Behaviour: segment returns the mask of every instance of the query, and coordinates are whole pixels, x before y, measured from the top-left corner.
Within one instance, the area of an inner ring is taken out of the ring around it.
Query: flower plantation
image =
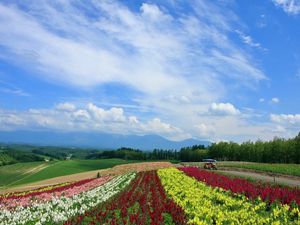
[[[81,216],[76,217],[65,223],[66,225],[77,224],[81,224],[85,221],[95,223],[101,221],[105,224],[168,224],[166,223],[186,224],[183,210],[170,199],[166,195],[162,186],[160,180],[155,171],[150,171],[148,172],[142,172],[138,174],[135,180],[131,183],[130,187],[108,203],[99,206]]]
[[[259,185],[254,184],[244,179],[236,178],[232,179],[223,175],[221,175],[203,170],[200,170],[195,167],[186,167],[180,169],[188,175],[213,187],[219,187],[232,192],[235,193],[245,194],[248,198],[253,199],[260,197],[264,201],[271,203],[275,201],[279,201],[284,204],[291,204],[294,202],[300,205],[300,189],[294,189],[278,187],[274,187]]]
[[[291,224],[300,225],[299,198],[299,189],[294,189],[257,185],[243,179],[233,179],[211,172],[205,171],[192,167],[186,167],[178,169],[174,167],[168,167],[149,171],[133,172],[127,171],[120,175],[112,175],[49,186],[30,191],[0,195],[0,224],[7,225],[30,224],[63,224],[67,225],[84,224],[142,224],[158,225],[163,224],[276,224]]]

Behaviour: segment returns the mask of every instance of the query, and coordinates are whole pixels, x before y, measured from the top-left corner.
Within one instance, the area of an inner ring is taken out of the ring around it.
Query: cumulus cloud
[[[146,129],[153,132],[163,133],[167,133],[180,132],[180,129],[172,126],[169,124],[162,122],[159,118],[155,118],[147,122],[147,124],[145,126]]]
[[[55,106],[55,107],[57,110],[66,111],[72,112],[73,111],[77,108],[76,107],[74,104],[66,102],[62,103],[60,103]]]
[[[273,97],[269,102],[269,103],[274,104],[278,104],[280,101],[277,97]]]
[[[212,103],[210,107],[210,111],[214,113],[214,114],[221,115],[236,115],[240,114],[240,111],[234,107],[235,106],[230,103]]]
[[[287,14],[294,15],[298,14],[300,11],[300,1],[298,0],[273,0],[273,3],[277,6],[282,8]]]
[[[194,126],[199,137],[208,138],[209,138],[213,139],[215,134],[215,128],[213,126],[202,123]]]
[[[270,119],[271,117],[271,121],[278,123],[280,123],[290,125],[300,125],[300,114],[271,114]]]
[[[116,122],[123,122],[126,120],[123,109],[121,108],[112,107],[112,108],[108,110],[104,110],[103,108],[98,107],[94,104],[93,103],[89,103],[87,107],[87,109],[88,111],[95,121],[102,121],[107,122],[105,121]]]
[[[2,110],[0,112],[0,129],[3,130],[34,129],[62,130],[67,131],[87,131],[114,133],[133,134],[149,134],[149,133],[161,135],[165,137],[177,140],[189,136],[177,127],[165,122],[161,121],[161,119],[156,117],[149,120],[141,121],[134,115],[127,116],[122,108],[113,107],[109,109],[102,108],[92,103],[89,103],[83,107],[76,107],[71,103],[59,103],[54,108],[46,109],[30,109],[21,113],[16,111]]]

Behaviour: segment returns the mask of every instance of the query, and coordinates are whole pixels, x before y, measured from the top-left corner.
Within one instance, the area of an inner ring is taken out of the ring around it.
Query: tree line
[[[155,149],[150,152],[145,152],[137,149],[127,148],[121,148],[115,151],[104,151],[100,153],[95,153],[86,157],[89,158],[118,158],[136,160],[171,160],[191,162],[194,161],[202,161],[203,159],[212,158],[221,161],[243,161],[269,163],[300,163],[300,132],[295,138],[289,139],[275,138],[270,141],[263,141],[259,140],[254,142],[248,141],[241,144],[233,142],[224,142],[214,143],[208,146],[200,145],[196,145],[189,147],[181,148],[179,151],[175,150],[171,150]]]
[[[232,142],[220,142],[217,144],[213,144],[208,147],[209,151],[209,156],[216,159],[220,160],[241,161],[259,162],[266,163],[293,163],[300,164],[300,132],[295,138],[289,139],[275,138],[271,141],[264,142],[259,140],[255,142],[250,142],[250,141],[239,144]]]

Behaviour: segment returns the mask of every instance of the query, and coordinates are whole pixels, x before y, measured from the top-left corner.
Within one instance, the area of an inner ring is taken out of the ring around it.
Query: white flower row
[[[6,210],[0,210],[0,225],[9,225],[30,224],[34,224],[38,225],[48,223],[57,223],[65,221],[74,216],[78,214],[82,214],[86,211],[105,201],[120,191],[129,184],[131,180],[135,177],[136,173],[128,173],[130,174],[121,175],[102,185],[86,192],[81,193],[73,196],[69,198],[64,197],[58,198],[53,197],[51,201],[44,203],[36,203],[29,207],[24,207],[20,206],[16,208],[12,211]]]

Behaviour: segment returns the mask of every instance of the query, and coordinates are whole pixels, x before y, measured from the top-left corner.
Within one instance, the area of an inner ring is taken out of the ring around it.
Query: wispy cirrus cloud
[[[26,0],[0,3],[0,15],[1,57],[8,61],[12,60],[21,67],[28,68],[37,79],[42,79],[60,85],[70,86],[82,91],[89,90],[112,83],[117,83],[135,91],[128,94],[128,98],[137,105],[138,115],[125,116],[122,107],[112,107],[108,110],[91,103],[84,107],[79,107],[70,103],[58,103],[55,109],[48,109],[46,114],[33,110],[26,113],[28,120],[21,117],[23,121],[29,121],[28,125],[37,124],[50,127],[67,128],[73,126],[124,133],[137,130],[152,132],[156,127],[167,132],[163,135],[183,137],[183,129],[186,134],[198,137],[215,132],[216,137],[227,132],[214,123],[215,118],[210,116],[199,116],[199,112],[208,112],[213,102],[222,102],[229,92],[228,83],[238,88],[248,87],[266,79],[266,76],[252,55],[230,39],[230,35],[240,28],[240,21],[237,15],[225,4],[220,5],[216,2],[206,1],[177,1],[172,4],[165,2],[142,3],[134,9],[117,0],[107,1],[42,1],[38,4]],[[226,105],[216,105],[215,110],[231,111],[230,116],[223,117],[219,115],[217,119],[222,126],[231,122],[236,125],[230,135],[235,135],[241,126],[245,127],[251,135],[256,129],[247,128],[247,122],[241,119],[242,114],[233,104],[223,103]],[[151,120],[143,116],[143,108],[150,109],[155,116]],[[254,47],[259,44],[245,36],[245,41]],[[181,11],[182,4],[191,10]],[[97,125],[85,121],[98,121]],[[116,121],[111,118],[117,118],[124,121]],[[104,119],[105,125],[98,123]],[[65,120],[69,122],[58,125]],[[135,128],[127,124],[135,124]],[[166,133],[173,131],[172,135]],[[12,115],[18,116],[18,112]]]
[[[12,84],[10,84],[6,82],[0,81],[0,92],[1,92],[13,95],[27,97],[31,96],[32,95],[27,92],[19,88]]]
[[[250,46],[251,47],[255,48],[265,51],[268,49],[263,48],[260,43],[254,41],[252,37],[250,35],[246,35],[246,34],[239,30],[234,31],[238,34],[243,43]]]
[[[295,15],[299,13],[300,13],[300,1],[298,0],[272,0],[275,5],[282,8],[286,13],[291,15]]]
[[[198,2],[193,4],[195,11],[175,17],[154,4],[143,3],[137,12],[116,1],[97,1],[87,4],[66,1],[62,2],[44,1],[38,5],[23,1],[17,5],[2,4],[0,8],[1,14],[1,30],[2,40],[1,45],[7,53],[12,54],[20,60],[26,59],[31,66],[45,75],[47,79],[83,87],[92,86],[115,81],[129,85],[145,93],[154,95],[163,92],[170,92],[180,86],[185,86],[191,89],[200,89],[192,83],[202,80],[201,90],[213,98],[219,97],[211,94],[210,90],[215,87],[218,77],[229,76],[229,73],[222,73],[220,68],[225,66],[230,70],[235,70],[235,78],[248,81],[264,79],[265,75],[249,61],[249,56],[238,48],[226,38],[231,26],[230,20],[223,15],[218,7],[209,3]],[[203,12],[208,11],[218,11],[217,15],[212,12],[204,19]],[[25,58],[28,51],[35,52],[35,57]],[[88,16],[89,8],[93,8],[94,17]],[[15,27],[16,29],[5,29],[9,27]],[[239,70],[235,69],[238,64]]]

